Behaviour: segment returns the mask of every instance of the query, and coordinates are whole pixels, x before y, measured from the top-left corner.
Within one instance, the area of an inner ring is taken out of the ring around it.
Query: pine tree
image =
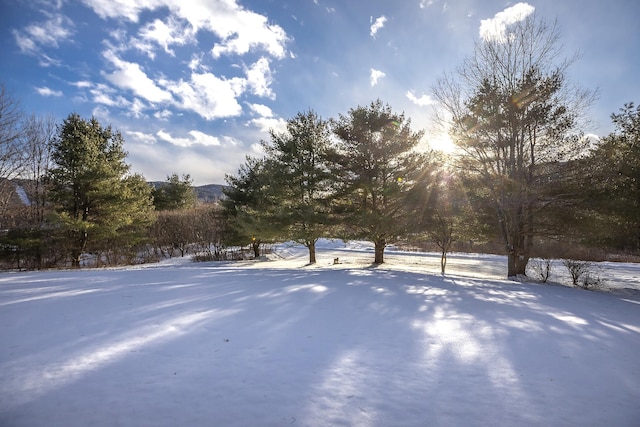
[[[336,211],[340,214],[344,227],[344,236],[350,238],[362,238],[372,241],[375,246],[375,264],[384,263],[384,250],[388,243],[415,230],[415,213],[408,209],[408,198],[416,194],[415,189],[424,189],[427,176],[423,171],[428,162],[427,158],[414,150],[422,136],[422,132],[412,132],[410,120],[402,114],[393,113],[389,106],[378,100],[368,106],[351,109],[346,116],[341,115],[333,124],[333,131],[338,138],[335,153],[332,157],[332,165],[337,191]]]
[[[154,189],[153,192],[154,205],[157,211],[190,208],[195,207],[197,198],[193,186],[193,182],[189,174],[182,175],[182,179],[175,173],[167,177],[166,182]]]
[[[245,163],[241,166],[236,175],[226,175],[227,186],[222,190],[226,197],[222,200],[224,216],[228,225],[226,240],[228,244],[244,246],[250,244],[256,258],[260,255],[260,245],[283,235],[282,230],[275,226],[268,214],[269,210],[272,209],[273,203],[269,195],[269,187],[273,182],[268,175],[265,165],[265,159],[260,159],[247,156]]]
[[[617,130],[602,139],[599,145],[595,148],[584,166],[587,178],[582,192],[588,197],[584,204],[599,221],[603,227],[592,229],[590,233],[599,235],[600,241],[609,245],[640,254],[640,106],[635,107],[633,103],[628,103],[617,113],[610,115]]]
[[[315,242],[321,237],[330,233],[331,219],[329,202],[331,195],[330,188],[332,176],[327,165],[327,158],[330,148],[330,130],[327,122],[322,119],[312,110],[300,114],[287,121],[287,131],[280,133],[271,130],[271,142],[262,142],[266,152],[267,166],[272,179],[269,187],[272,200],[272,209],[264,213],[270,214],[271,221],[282,229],[287,237],[306,246],[309,251],[309,263],[316,263]]]
[[[129,166],[125,163],[126,153],[123,149],[123,139],[121,134],[110,127],[102,127],[96,119],[85,120],[75,113],[65,119],[53,144],[52,157],[53,166],[49,169],[48,178],[51,185],[51,196],[56,208],[58,222],[66,234],[73,266],[79,267],[81,256],[85,251],[90,240],[94,240],[93,248],[99,248],[110,239],[119,236],[118,244],[132,244],[129,240],[122,240],[128,233],[151,222],[153,209],[150,190],[142,177],[136,175],[128,176]]]

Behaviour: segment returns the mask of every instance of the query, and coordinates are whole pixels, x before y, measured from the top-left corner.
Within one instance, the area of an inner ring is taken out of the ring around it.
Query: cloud
[[[370,35],[375,38],[376,33],[381,29],[383,28],[385,23],[388,19],[383,15],[378,18],[375,21],[371,26],[370,29]],[[373,17],[371,17],[371,21],[373,21]]]
[[[156,134],[158,138],[177,146],[187,148],[195,145],[210,146],[220,146],[220,140],[216,137],[204,133],[196,130],[188,131],[189,137],[175,137],[161,129]]]
[[[146,116],[143,111],[148,108],[147,107],[140,99],[136,98],[135,98],[131,104],[129,108],[129,110],[126,114],[127,116],[131,116],[137,118],[147,117]]]
[[[145,25],[140,29],[138,34],[143,41],[153,44],[154,43],[163,48],[165,52],[172,56],[176,56],[174,52],[170,47],[172,45],[184,45],[190,42],[194,41],[193,35],[188,26],[182,23],[173,17],[169,17],[166,22],[159,19]]]
[[[119,58],[113,49],[109,49],[103,54],[113,65],[116,70],[107,74],[103,74],[108,81],[120,88],[129,90],[141,99],[154,104],[163,103],[177,106],[194,112],[207,120],[213,120],[219,118],[238,116],[243,112],[237,98],[247,91],[255,95],[273,99],[275,95],[270,86],[273,80],[268,59],[263,57],[249,67],[245,67],[246,78],[234,77],[229,79],[217,76],[208,72],[192,72],[190,80],[172,81],[160,78],[156,83],[148,77],[139,64],[126,61]],[[108,97],[103,89],[101,94],[94,93],[94,100],[109,106],[123,105],[118,101]],[[141,108],[132,109],[131,113],[137,117],[141,116],[144,105],[139,103],[134,105]]]
[[[517,22],[521,21],[534,12],[535,8],[527,3],[520,2],[497,13],[490,19],[481,20],[480,30],[479,28],[480,37],[485,41],[496,41],[501,42],[505,40],[507,27]]]
[[[133,139],[145,144],[151,145],[156,143],[157,141],[155,135],[151,134],[144,133],[139,131],[125,131],[125,134],[133,137]]]
[[[182,108],[193,111],[207,120],[211,120],[219,118],[237,116],[241,114],[242,108],[236,98],[245,90],[246,80],[241,78],[236,78],[228,79],[220,78],[210,73],[192,73],[190,81],[167,82],[167,87],[178,99],[177,105]]]
[[[173,114],[173,112],[165,109],[165,110],[155,112],[153,115],[156,119],[163,120],[168,120]]]
[[[271,109],[267,106],[260,104],[254,104],[248,103],[249,108],[255,113],[261,117],[273,117],[273,113]]]
[[[59,14],[53,14],[50,18],[43,22],[31,24],[23,29],[23,31],[14,31],[14,35],[18,40],[18,45],[23,51],[34,51],[39,49],[39,46],[45,46],[58,47],[60,42],[70,39],[74,33],[72,21],[66,16]]]
[[[271,129],[279,133],[287,131],[287,124],[286,120],[274,116],[273,111],[267,105],[247,103],[251,111],[259,117],[249,120],[248,125],[256,127],[263,133],[268,133]]]
[[[99,83],[95,85],[89,82],[83,82],[79,87],[86,88],[90,88],[89,91],[92,97],[92,102],[112,107],[125,108],[130,109],[132,102],[120,95],[116,95],[116,90],[109,86],[108,85]],[[84,85],[88,83],[88,86]]]
[[[84,88],[89,88],[93,86],[93,83],[89,81],[84,80],[82,81],[78,81],[70,83],[72,85],[76,87],[81,89]]]
[[[123,89],[128,89],[138,96],[152,103],[157,103],[170,101],[172,97],[170,93],[158,87],[146,74],[141,68],[139,64],[122,60],[111,50],[107,50],[104,54],[105,58],[110,61],[116,70],[111,73],[107,74],[103,72],[104,77],[115,85]]]
[[[272,130],[278,133],[286,132],[287,128],[287,121],[281,118],[269,117],[259,117],[249,121],[249,124],[254,126],[258,128],[262,133],[267,133]]]
[[[288,40],[286,33],[280,26],[268,24],[267,17],[244,9],[233,2],[223,3],[230,7],[225,10],[218,10],[218,5],[209,4],[212,10],[205,28],[222,38],[223,42],[215,44],[212,50],[212,55],[216,58],[224,54],[234,54],[243,55],[254,49],[262,49],[277,58],[284,58],[286,53],[285,45]],[[185,6],[190,3],[179,0]]]
[[[382,71],[371,68],[370,71],[370,83],[372,87],[376,85],[380,79],[386,76],[386,74]]]
[[[60,65],[60,61],[52,58],[48,55],[44,53],[43,48],[48,47],[58,48],[60,43],[71,39],[75,32],[72,21],[67,17],[58,13],[49,13],[47,20],[40,22],[31,24],[21,30],[13,30],[12,33],[18,47],[22,53],[38,57],[41,66]]]
[[[273,80],[268,59],[264,57],[262,57],[250,67],[245,69],[245,72],[247,76],[247,83],[252,93],[258,96],[272,98],[276,97],[270,87]]]
[[[286,33],[279,25],[269,24],[267,17],[258,13],[248,10],[239,5],[236,0],[215,1],[205,0],[141,0],[135,3],[128,0],[84,0],[82,1],[104,19],[110,18],[117,19],[121,18],[137,23],[141,13],[146,10],[152,11],[166,6],[179,20],[188,22],[191,28],[188,33],[194,36],[198,31],[203,30],[211,32],[220,38],[222,42],[214,44],[211,50],[212,55],[216,58],[226,54],[233,54],[242,55],[254,49],[262,49],[277,58],[283,58],[286,52],[285,46],[288,40]],[[164,41],[170,25],[165,28],[156,27],[156,33],[152,33],[157,42]],[[174,41],[178,34],[173,32],[168,40]]]
[[[35,89],[38,94],[45,97],[52,96],[59,97],[63,95],[62,91],[56,91],[51,89],[47,87],[36,87]]]
[[[424,94],[418,98],[418,96],[417,98],[413,92],[414,91],[409,90],[408,92],[407,90],[406,96],[410,101],[419,106],[426,106],[430,105],[435,104],[435,100],[428,95],[429,94]]]
[[[149,0],[144,0],[137,2],[126,0],[82,0],[85,5],[94,10],[94,12],[104,19],[111,18],[124,18],[132,22],[138,22],[138,17],[141,11],[147,9],[154,9],[161,6],[164,2],[163,1]]]

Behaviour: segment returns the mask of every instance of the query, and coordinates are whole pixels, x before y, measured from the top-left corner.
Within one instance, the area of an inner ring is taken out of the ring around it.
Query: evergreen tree
[[[58,214],[58,221],[67,236],[69,249],[73,266],[79,267],[81,256],[85,251],[91,238],[95,238],[94,247],[100,247],[99,242],[104,242],[118,234],[121,238],[131,231],[152,221],[153,208],[150,190],[140,175],[128,176],[129,166],[125,163],[126,153],[123,149],[123,139],[121,134],[110,127],[102,127],[96,119],[85,120],[75,113],[64,120],[54,141],[51,158],[53,164],[48,173],[48,179],[51,185],[51,196]],[[129,244],[132,242],[119,240],[119,244]]]
[[[327,122],[323,120],[313,111],[298,114],[287,122],[287,131],[280,133],[271,130],[271,142],[262,142],[266,152],[266,165],[270,170],[269,174],[272,178],[269,188],[272,200],[272,209],[263,213],[269,214],[272,222],[282,228],[290,239],[305,245],[309,251],[309,263],[316,263],[315,244],[318,238],[328,233],[331,220],[329,206],[331,174],[327,166],[327,155],[330,149],[330,130]]]
[[[588,178],[582,191],[589,197],[585,202],[586,206],[603,226],[590,231],[600,236],[600,241],[618,248],[640,253],[640,107],[628,102],[617,114],[612,114],[611,118],[616,127],[615,131],[602,139],[600,143],[592,152],[584,168]]]
[[[393,113],[390,107],[378,100],[367,106],[358,106],[333,122],[333,131],[337,137],[335,153],[331,157],[336,189],[336,212],[340,214],[344,227],[345,237],[367,239],[375,244],[374,263],[379,264],[384,262],[384,250],[388,243],[415,230],[417,215],[408,208],[410,197],[423,193],[428,174],[423,173],[428,162],[426,157],[414,151],[423,133],[411,131],[410,120],[402,114]]]
[[[269,187],[273,182],[268,174],[265,159],[258,159],[247,156],[245,163],[241,166],[236,175],[227,175],[226,180],[228,185],[222,190],[226,197],[222,201],[224,216],[229,226],[226,238],[228,244],[242,246],[250,244],[256,258],[260,255],[260,247],[262,243],[270,241],[277,237],[283,237],[282,230],[275,226],[271,218],[267,214],[274,204],[269,195],[270,191]]]
[[[192,180],[189,174],[182,175],[182,179],[175,173],[167,177],[166,182],[154,189],[153,194],[154,205],[157,211],[190,208],[195,206],[197,197],[192,184]]]

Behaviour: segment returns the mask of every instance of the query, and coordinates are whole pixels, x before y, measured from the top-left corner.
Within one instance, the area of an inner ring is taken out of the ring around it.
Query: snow
[[[22,186],[16,185],[15,191],[18,196],[23,204],[27,206],[31,206],[31,203],[28,196],[26,192]]]
[[[294,244],[279,245],[267,261],[192,263],[185,259],[172,259],[158,264],[116,269],[1,273],[0,283],[0,425],[15,426],[330,426],[574,425],[589,426],[634,426],[640,422],[640,265],[605,263],[599,267],[612,291],[595,292],[555,285],[503,281],[505,259],[499,256],[450,254],[447,275],[439,275],[439,256],[390,250],[383,266],[372,267],[373,252],[368,244],[324,241],[318,249],[318,264],[308,267],[306,249]]]

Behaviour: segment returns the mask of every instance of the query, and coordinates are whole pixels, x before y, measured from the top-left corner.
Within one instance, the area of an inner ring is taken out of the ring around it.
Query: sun
[[[450,137],[447,133],[442,133],[433,137],[428,140],[430,146],[435,150],[441,151],[448,154],[452,153],[456,148],[456,146]]]

